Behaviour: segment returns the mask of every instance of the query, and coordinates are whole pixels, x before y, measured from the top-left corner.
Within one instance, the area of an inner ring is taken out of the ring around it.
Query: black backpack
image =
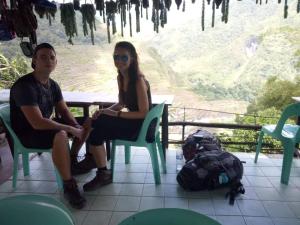
[[[192,160],[195,156],[196,154],[204,151],[217,150],[221,150],[221,142],[216,136],[212,134],[208,131],[202,129],[198,129],[195,133],[189,135],[185,141],[182,147],[183,153],[183,155],[186,161]]]
[[[196,191],[201,190],[210,190],[221,187],[228,186],[230,187],[230,191],[225,195],[230,197],[229,203],[234,204],[235,197],[240,193],[244,194],[245,192],[244,188],[241,181],[243,174],[243,165],[241,161],[234,155],[228,152],[218,149],[215,150],[203,151],[195,155],[194,159],[190,160],[184,165],[182,169],[177,175],[177,180],[180,185],[186,190]]]

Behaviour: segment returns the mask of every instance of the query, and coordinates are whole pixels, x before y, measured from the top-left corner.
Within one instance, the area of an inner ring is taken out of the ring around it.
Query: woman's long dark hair
[[[127,50],[129,52],[131,59],[131,63],[128,69],[129,79],[129,84],[135,86],[137,80],[140,72],[139,67],[138,60],[138,56],[135,48],[130,42],[124,41],[123,41],[116,43],[115,48],[115,49],[120,48]],[[122,77],[119,70],[118,69],[118,74],[122,80]]]

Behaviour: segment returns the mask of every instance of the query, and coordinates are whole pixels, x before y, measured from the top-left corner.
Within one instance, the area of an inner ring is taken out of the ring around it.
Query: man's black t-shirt
[[[10,103],[11,119],[12,127],[18,136],[29,132],[34,129],[30,124],[21,110],[21,106],[38,106],[44,118],[50,118],[53,112],[54,107],[57,103],[63,99],[60,87],[54,80],[50,79],[47,86],[43,85],[37,80],[35,79],[34,74],[30,73],[18,79],[12,87],[10,93]]]

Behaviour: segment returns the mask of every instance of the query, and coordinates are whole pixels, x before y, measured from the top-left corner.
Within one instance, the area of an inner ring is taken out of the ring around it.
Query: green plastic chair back
[[[75,223],[71,213],[62,203],[51,197],[39,195],[18,195],[5,198],[0,200],[0,221],[1,225],[20,225],[24,224],[31,225],[74,225]]]
[[[111,167],[113,173],[114,171],[115,153],[117,145],[125,145],[125,162],[127,165],[130,161],[130,146],[142,147],[146,147],[150,154],[155,182],[157,184],[161,184],[160,177],[160,172],[157,152],[159,153],[163,172],[166,173],[166,167],[164,155],[161,143],[160,138],[159,126],[164,107],[164,103],[160,103],[162,104],[157,105],[150,110],[147,114],[142,125],[140,132],[136,141],[132,141],[124,140],[117,139],[112,141]],[[147,142],[146,138],[148,129],[150,125],[153,120],[157,120],[155,128],[155,137],[152,143]]]
[[[173,208],[160,208],[156,209],[153,209],[140,212],[129,217],[122,221],[119,225],[221,225],[220,223],[209,217],[193,211],[185,209]]]
[[[42,149],[28,148],[24,147],[17,136],[13,130],[11,126],[10,117],[10,107],[8,103],[5,103],[0,105],[0,118],[4,124],[4,125],[8,132],[13,142],[13,154],[14,152],[13,161],[13,183],[12,181],[13,188],[16,188],[18,171],[19,158],[19,154],[23,155],[22,156],[22,160],[24,177],[30,174],[29,159],[29,153],[42,152],[47,152],[51,153],[51,149]],[[55,169],[56,178],[58,185],[59,188],[62,189],[62,181],[60,176],[56,170]]]
[[[283,148],[283,160],[281,176],[281,183],[288,184],[294,151],[295,149],[295,145],[300,142],[300,126],[298,125],[286,124],[287,120],[291,117],[297,116],[298,118],[300,115],[300,103],[295,103],[290,105],[289,105],[284,109],[278,122],[276,125],[264,125],[261,130],[258,139],[258,143],[256,149],[255,163],[257,163],[258,156],[262,146],[262,142],[264,134],[266,134],[282,142]]]

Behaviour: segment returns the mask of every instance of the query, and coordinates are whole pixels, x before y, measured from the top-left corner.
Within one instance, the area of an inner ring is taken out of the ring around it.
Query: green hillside
[[[113,37],[113,44],[107,44],[106,25],[99,21],[96,23],[95,46],[91,44],[90,37],[84,37],[81,22],[81,14],[77,12],[77,18],[78,37],[74,37],[74,45],[69,45],[60,21],[59,11],[54,22],[49,27],[47,19],[39,20],[38,37],[38,42],[50,42],[56,47],[58,55],[58,66],[53,76],[61,85],[64,90],[103,91],[116,94],[116,72],[112,58],[114,43],[119,40],[128,40],[134,43],[139,53],[141,69],[151,84],[153,94],[175,94],[174,105],[210,108],[227,111],[244,112],[248,101],[253,98],[256,92],[269,76],[278,76],[284,79],[292,79],[299,74],[300,28],[300,15],[295,12],[296,0],[289,1],[289,15],[287,19],[283,19],[283,4],[269,2],[260,6],[251,1],[236,1],[230,3],[229,22],[225,24],[220,22],[220,10],[217,10],[215,28],[210,28],[211,14],[210,8],[206,8],[205,31],[201,31],[201,2],[196,1],[194,5],[186,3],[186,12],[171,10],[167,24],[158,34],[154,33],[151,21],[147,21],[143,18],[141,33],[129,38],[127,26],[124,39],[118,34]],[[5,56],[10,57],[17,54],[22,54],[19,47],[20,39],[12,41],[0,43],[0,50]]]

